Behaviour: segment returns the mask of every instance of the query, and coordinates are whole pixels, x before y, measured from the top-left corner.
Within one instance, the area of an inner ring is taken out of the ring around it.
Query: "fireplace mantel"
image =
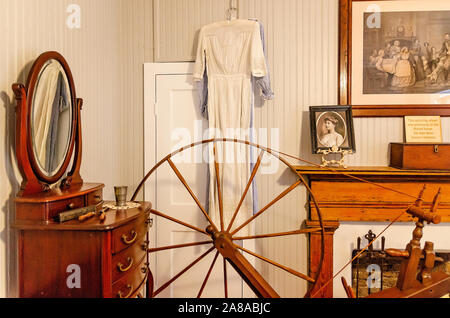
[[[296,166],[296,171],[305,177],[319,205],[325,229],[325,252],[322,273],[319,277],[320,281],[315,288],[319,288],[333,277],[333,238],[335,230],[339,227],[339,222],[392,222],[395,218],[399,222],[409,222],[413,220],[407,213],[403,213],[415,200],[425,184],[426,188],[423,198],[423,206],[425,210],[429,208],[436,193],[441,189],[441,200],[437,211],[442,217],[442,223],[450,223],[450,171],[424,170],[403,170],[390,167],[351,167],[347,169],[325,168],[310,166]],[[317,270],[317,264],[320,257],[320,234],[310,234],[310,253],[309,264],[310,274],[314,274]],[[309,219],[307,223],[308,228],[317,226],[318,217],[314,205],[310,201],[309,206]],[[321,290],[316,297],[333,298],[333,286],[332,282]],[[369,181],[369,183],[352,178],[347,175]]]

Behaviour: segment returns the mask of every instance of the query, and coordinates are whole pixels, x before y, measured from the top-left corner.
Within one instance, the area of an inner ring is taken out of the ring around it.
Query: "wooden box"
[[[416,169],[439,170],[450,170],[450,144],[438,143],[390,143],[390,166],[395,168],[404,169]]]

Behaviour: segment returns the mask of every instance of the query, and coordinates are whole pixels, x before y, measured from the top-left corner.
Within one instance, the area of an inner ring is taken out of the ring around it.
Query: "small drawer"
[[[148,221],[147,223],[148,215],[145,215],[133,221],[116,229],[112,233],[112,245],[113,254],[118,253],[126,248],[130,247],[145,238],[148,231]]]
[[[138,241],[130,247],[113,256],[112,261],[112,281],[115,282],[130,272],[132,272],[141,261],[146,255],[146,251],[148,248],[148,244],[146,241],[146,237],[144,236]]]
[[[55,217],[61,212],[67,211],[84,207],[84,198],[83,196],[80,196],[69,199],[51,202],[48,206],[49,206],[49,218],[53,218]]]
[[[130,272],[112,285],[112,297],[117,298],[129,298],[141,287],[144,282],[148,269],[144,258],[141,263],[140,263]]]
[[[102,189],[100,189],[96,191],[88,194],[87,197],[87,206],[96,205],[102,202],[103,200]]]

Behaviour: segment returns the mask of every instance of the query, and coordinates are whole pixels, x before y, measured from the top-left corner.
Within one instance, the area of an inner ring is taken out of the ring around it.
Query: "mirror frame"
[[[84,183],[79,174],[81,162],[81,131],[80,114],[82,103],[82,99],[77,99],[73,77],[67,62],[62,55],[54,51],[42,53],[35,61],[30,71],[27,79],[26,86],[19,84],[14,84],[13,89],[17,102],[16,146],[16,153],[19,169],[22,173],[23,179],[19,195],[36,193],[49,190],[50,186],[60,181],[66,173],[75,149],[75,154],[72,168],[65,179],[61,183],[61,188],[68,187],[72,184]],[[34,150],[31,125],[33,101],[34,93],[38,83],[39,76],[43,67],[50,60],[55,60],[59,62],[65,72],[69,86],[71,98],[71,108],[72,112],[71,133],[68,148],[62,163],[58,170],[53,174],[49,176],[42,170],[37,161]]]

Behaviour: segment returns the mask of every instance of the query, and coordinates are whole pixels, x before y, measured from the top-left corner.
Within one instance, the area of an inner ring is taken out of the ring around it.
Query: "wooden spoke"
[[[223,264],[224,280],[224,288],[225,298],[228,298],[228,288],[227,281],[228,283],[227,276],[227,263],[225,258],[223,258]]]
[[[153,297],[155,297],[165,289],[172,283],[182,275],[196,264],[202,259],[215,249],[215,247],[213,246],[203,254],[190,264],[187,266],[171,279],[154,292]]]
[[[313,229],[304,229],[292,231],[276,233],[250,236],[240,237],[233,237],[232,239],[237,241],[242,240],[254,239],[265,238],[294,235],[301,234],[306,234],[316,232],[320,232],[322,228],[317,228]]]
[[[216,147],[214,142],[213,144],[214,162],[216,177],[216,182],[218,194],[219,207],[220,223],[221,231],[225,230],[224,229],[223,209],[222,191],[221,190],[219,170],[219,164],[216,159]]]
[[[268,259],[250,251],[238,245],[234,244],[235,247],[255,257],[275,266],[281,269],[290,273],[291,274],[308,281],[312,283],[316,282],[315,281],[314,279],[308,276],[297,271],[287,267]]]
[[[207,282],[209,278],[213,268],[215,264],[219,254],[219,252],[216,252],[216,254],[210,267],[208,271],[204,281],[203,282],[200,290],[197,296],[197,298],[200,298],[202,294]]]
[[[197,246],[202,245],[210,244],[214,243],[210,240],[211,241],[207,241],[188,243],[168,246],[155,248],[150,248],[146,251],[148,251],[148,253],[153,253],[165,250],[182,248],[187,247]]]
[[[167,215],[161,212],[152,209],[150,212],[150,213],[164,218],[179,224],[194,230],[209,236],[209,235],[206,231],[189,224],[174,218]]]
[[[251,175],[244,191],[238,205],[237,206],[235,211],[229,224],[227,230],[227,232],[229,232],[231,228],[243,202],[252,183],[260,165],[263,156],[265,152],[264,150],[261,150],[257,161],[254,167]]]
[[[289,193],[294,189],[300,184],[302,183],[302,180],[299,180],[293,184],[288,188],[285,190],[273,200],[258,212],[233,231],[231,235],[237,234],[236,233],[264,212],[281,199]]]
[[[208,221],[214,228],[216,231],[217,229],[216,227],[205,210],[193,192],[190,188],[182,175],[178,169],[170,158],[167,159],[167,160],[169,164],[181,182],[187,190],[198,206]]]

